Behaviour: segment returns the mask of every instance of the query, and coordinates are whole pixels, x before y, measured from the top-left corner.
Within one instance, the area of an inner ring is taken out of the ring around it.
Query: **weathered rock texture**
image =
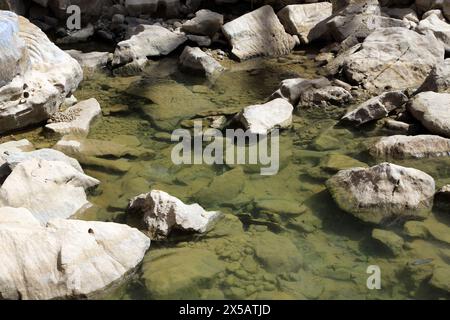
[[[338,206],[343,210],[366,222],[377,224],[384,224],[394,220],[423,219],[429,216],[432,207],[435,190],[435,183],[433,178],[425,173],[416,169],[403,167],[389,163],[383,163],[370,168],[355,168],[341,171],[327,181],[327,186]]]
[[[291,35],[287,34],[283,26],[270,6],[264,6],[254,11],[253,11],[225,24],[222,28],[223,32],[233,48],[232,53],[241,60],[244,60],[261,56],[278,56],[287,54],[295,47],[295,41]]]

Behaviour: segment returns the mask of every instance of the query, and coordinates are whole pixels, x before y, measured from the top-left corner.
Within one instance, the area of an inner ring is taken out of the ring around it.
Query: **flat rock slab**
[[[254,134],[266,134],[275,127],[285,128],[291,125],[292,121],[293,106],[287,101],[281,98],[277,98],[264,104],[258,105],[248,106],[237,116],[239,120],[248,131]]]
[[[293,37],[287,33],[273,10],[271,6],[266,5],[223,25],[222,29],[224,34],[233,48],[232,52],[238,59],[243,60],[249,59],[261,56],[279,56],[287,54],[292,51],[295,45],[295,41]]]
[[[93,98],[80,102],[61,113],[54,116],[52,123],[47,124],[45,127],[48,131],[59,136],[70,135],[80,136],[84,137],[88,135],[91,125],[95,119],[101,115],[101,108],[97,100]]]
[[[407,159],[414,158],[418,159],[422,158],[441,157],[446,157],[450,156],[450,140],[436,135],[420,135],[414,136],[394,135],[392,136],[384,137],[380,139],[372,146],[369,149],[370,154],[377,159],[382,159],[386,160],[391,159]]]
[[[1,207],[0,212],[0,258],[3,262],[0,267],[0,293],[3,299],[28,299],[84,298],[103,289],[112,283],[118,280],[139,264],[150,245],[150,240],[138,230],[122,224],[102,222],[93,222],[74,220],[53,219],[43,226],[28,210],[21,208]]]
[[[288,5],[278,12],[277,15],[288,33],[292,35],[297,35],[303,44],[307,44],[322,37],[327,31],[325,23],[319,24],[332,15],[332,4],[327,2],[321,2],[319,3],[293,5]]]
[[[435,190],[435,183],[433,178],[424,172],[411,168],[402,167],[391,163],[383,163],[370,168],[354,168],[340,171],[327,181],[326,185],[332,196],[341,209],[366,222],[377,224],[382,224],[398,220],[421,219],[428,217],[432,209]]]
[[[415,96],[410,102],[407,107],[407,110],[426,128],[432,133],[448,137],[450,137],[450,93],[423,92]]]

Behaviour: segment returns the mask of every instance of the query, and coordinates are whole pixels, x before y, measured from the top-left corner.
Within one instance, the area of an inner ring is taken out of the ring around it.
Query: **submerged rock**
[[[212,57],[204,52],[198,47],[194,48],[186,46],[181,55],[179,61],[181,68],[188,71],[206,76],[208,79],[212,80],[218,76],[224,69],[219,62],[218,62]]]
[[[152,298],[159,299],[183,299],[187,297],[195,297],[200,298],[199,287],[206,286],[217,278],[218,274],[224,271],[225,267],[224,263],[219,260],[216,254],[208,250],[191,248],[173,248],[167,250],[156,256],[148,255],[145,259],[143,265],[143,276],[146,286],[150,292]]]
[[[6,38],[7,43],[2,42],[2,53],[6,52],[5,56],[14,57],[16,68],[14,72],[8,71],[0,76],[0,120],[0,133],[6,132],[42,122],[48,119],[77,87],[82,79],[82,70],[78,62],[54,45],[41,30],[26,19],[10,12],[0,11],[0,30],[13,30]],[[0,62],[11,63],[4,60],[0,53]],[[12,37],[13,41],[8,41]]]
[[[450,267],[447,265],[442,265],[435,267],[433,271],[433,275],[430,280],[429,283],[436,288],[443,290],[447,292],[450,292]]]
[[[0,206],[9,206],[17,208],[22,207],[28,209],[35,217],[39,221],[44,224],[53,218],[66,218],[70,217],[80,210],[85,209],[91,205],[87,200],[85,191],[98,185],[99,181],[84,174],[65,162],[59,161],[48,161],[41,158],[34,158],[18,163],[8,176],[0,188]]]
[[[122,277],[130,270],[134,268],[139,264],[150,245],[150,240],[138,230],[122,224],[73,220],[53,219],[43,226],[27,209],[3,207],[0,211],[0,258],[3,262],[0,268],[0,294],[3,299],[43,299],[66,298],[82,298],[99,291]]]
[[[45,127],[48,131],[59,136],[70,135],[82,136],[83,137],[87,136],[91,125],[94,120],[101,115],[101,109],[97,100],[93,98],[80,102],[70,107],[63,112],[53,115],[49,122]]]
[[[319,24],[322,22],[332,14],[332,4],[327,2],[319,2],[321,3],[316,3],[293,5],[289,5],[285,7],[276,14],[288,33],[292,35],[297,35],[300,39],[302,43],[307,44],[324,36],[327,31],[325,23]]]
[[[400,91],[390,91],[392,92],[387,92],[373,98],[363,103],[358,106],[353,110],[346,114],[341,120],[359,125],[375,120],[383,118],[388,116],[390,112],[400,107],[408,101],[407,96]]]
[[[442,92],[446,92],[450,93],[450,59],[446,59],[443,63],[438,64],[434,66],[430,73],[421,86],[417,91],[417,93],[428,91]]]
[[[283,25],[281,24],[271,6],[266,5],[223,25],[222,30],[228,40],[233,48],[232,52],[239,60],[244,60],[261,56],[279,56],[287,54],[294,48],[295,44],[294,38],[285,32]]]
[[[339,207],[343,210],[366,222],[381,224],[394,220],[423,219],[429,215],[432,207],[435,188],[435,183],[433,178],[425,173],[416,169],[403,167],[389,163],[383,163],[370,168],[354,168],[340,171],[326,182],[327,187]]]
[[[201,35],[212,36],[221,29],[224,20],[223,15],[206,9],[203,9],[196,12],[194,18],[183,23],[181,29],[185,32],[190,34]]]
[[[345,76],[351,83],[363,85],[368,90],[377,92],[383,90],[400,90],[410,88],[414,88],[420,86],[431,70],[433,66],[443,61],[445,52],[442,44],[432,34],[422,35],[411,30],[404,28],[394,27],[396,28],[384,28],[376,30],[367,37],[362,44],[354,47],[349,51],[336,58],[337,63],[341,68],[334,66],[329,70],[333,73],[337,72],[341,69],[344,72]]]
[[[373,229],[372,234],[372,238],[377,240],[387,247],[395,256],[397,256],[401,255],[403,247],[404,241],[401,237],[394,233],[395,232],[379,229]]]
[[[220,213],[216,211],[206,212],[200,205],[196,204],[186,205],[180,200],[162,191],[157,190],[153,190],[146,194],[142,194],[132,199],[127,210],[129,214],[142,216],[143,222],[150,233],[153,239],[161,239],[166,238],[173,229],[203,233],[207,231],[215,220],[219,217]]]
[[[436,135],[420,135],[414,136],[394,135],[392,136],[384,137],[378,140],[374,145],[370,147],[369,151],[372,156],[378,159],[400,159],[417,158],[446,157],[450,156],[450,140]]]
[[[424,92],[415,96],[409,103],[406,109],[426,128],[432,133],[448,137],[450,137],[450,93],[444,93]]]
[[[285,128],[291,125],[293,108],[291,104],[283,99],[279,98],[260,105],[255,105],[244,108],[244,109],[237,117],[244,127],[254,134],[266,134],[276,127]]]
[[[148,57],[154,57],[166,55],[170,53],[187,40],[186,36],[182,34],[172,32],[163,27],[156,25],[140,25],[137,29],[135,34],[129,39],[118,43],[114,55],[112,63],[113,67],[117,67],[135,62],[146,61]]]
[[[254,239],[254,245],[255,255],[258,260],[260,260],[263,265],[268,271],[277,273],[290,272],[296,272],[301,267],[303,260],[297,247],[286,237],[281,236],[271,232],[264,232],[257,235]]]

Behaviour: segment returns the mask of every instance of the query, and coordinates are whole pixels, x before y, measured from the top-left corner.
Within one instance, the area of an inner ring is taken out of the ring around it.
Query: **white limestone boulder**
[[[86,190],[93,188],[99,184],[99,181],[84,174],[65,162],[59,161],[49,161],[42,159],[35,158],[18,163],[8,176],[0,188],[0,206],[8,206],[18,208],[22,207],[28,209],[35,217],[39,221],[44,224],[53,218],[67,218],[72,216],[79,211],[88,208],[90,205],[86,197]]]
[[[12,80],[0,87],[0,133],[8,132],[45,121],[53,114],[64,101],[66,97],[71,95],[81,81],[83,75],[82,70],[78,62],[54,45],[40,29],[24,18],[16,16],[10,12],[0,11],[0,30],[7,28],[13,28],[14,37],[19,41],[3,41],[0,57],[4,55],[10,56],[13,60],[18,58],[17,52],[22,52],[21,62],[17,62],[17,66],[25,66]],[[9,77],[14,74],[8,71]]]
[[[166,55],[170,53],[187,40],[187,37],[183,34],[172,32],[165,28],[157,25],[140,25],[136,31],[136,34],[129,39],[118,43],[113,58],[112,65],[116,67],[141,60],[147,61],[147,57],[157,57]]]
[[[382,163],[370,168],[354,168],[340,171],[326,182],[327,187],[337,204],[341,209],[366,222],[377,224],[382,224],[411,219],[424,219],[429,216],[432,208],[435,189],[435,183],[433,178],[427,174],[417,169],[403,167],[389,163]]]
[[[217,77],[223,70],[224,72],[224,67],[211,56],[207,54],[197,47],[193,48],[188,46],[186,46],[181,55],[179,59],[179,64],[182,70],[186,71],[191,72],[205,76],[209,79],[213,79]]]
[[[390,90],[399,90],[419,87],[435,65],[443,62],[445,51],[443,45],[432,34],[422,35],[414,31],[404,28],[384,28],[376,30],[369,35],[361,45],[357,45],[348,52],[334,59],[339,62],[339,67],[334,66],[330,71],[334,73],[341,71],[350,83],[359,84],[368,90],[376,92]]]
[[[3,299],[14,299],[35,300],[63,298],[85,298],[96,293],[120,279],[139,264],[150,245],[150,239],[139,231],[126,225],[114,223],[56,219],[49,221],[46,225],[42,225],[27,209],[19,208],[1,207],[0,212],[0,258],[2,262],[0,266],[0,294]]]
[[[392,135],[394,136],[383,137],[378,140],[374,145],[369,148],[369,151],[372,156],[378,159],[382,159],[386,160],[393,159],[416,159],[436,157],[446,157],[450,156],[450,140],[436,135],[419,135],[415,136],[397,135]]]
[[[407,109],[424,127],[428,129],[431,133],[441,135],[445,137],[450,137],[450,93],[437,93],[429,91],[430,92],[423,92],[415,96],[407,105]]]
[[[237,116],[237,118],[242,125],[253,134],[261,134],[265,135],[275,128],[286,128],[291,125],[292,121],[293,106],[287,101],[281,98],[277,98],[264,104],[254,105],[244,108]]]
[[[162,239],[167,237],[173,229],[203,233],[207,231],[211,227],[213,222],[221,215],[216,211],[205,211],[198,203],[187,205],[180,200],[160,190],[153,190],[148,193],[139,195],[131,200],[127,212],[132,215],[142,216],[142,220],[150,234],[152,239]]]
[[[303,44],[307,44],[313,41],[321,38],[326,34],[328,30],[325,23],[320,23],[332,15],[332,4],[328,2],[315,3],[294,5],[289,5],[285,7],[276,14],[288,33],[292,35],[297,35]]]
[[[295,41],[293,37],[287,33],[273,10],[271,6],[266,5],[242,16],[223,25],[222,30],[232,47],[232,52],[239,60],[244,60],[262,56],[279,56],[287,54],[291,52],[295,45]]]
[[[50,123],[45,126],[45,129],[51,133],[60,136],[69,135],[76,136],[80,136],[84,137],[88,135],[91,125],[97,118],[101,116],[101,108],[97,100],[93,98],[79,102],[62,112],[54,114],[49,121]]]

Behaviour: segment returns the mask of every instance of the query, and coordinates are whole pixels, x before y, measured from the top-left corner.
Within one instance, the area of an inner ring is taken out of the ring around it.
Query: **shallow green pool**
[[[355,165],[372,165],[377,163],[364,152],[374,136],[388,134],[376,124],[356,131],[335,125],[348,106],[297,110],[292,128],[282,132],[280,139],[280,172],[273,176],[261,176],[255,166],[215,165],[174,165],[170,158],[172,146],[169,135],[175,128],[191,128],[194,119],[207,119],[220,115],[229,116],[246,106],[263,102],[277,87],[281,80],[294,77],[314,78],[322,71],[315,65],[313,53],[298,51],[289,56],[277,59],[255,60],[239,64],[228,61],[223,62],[229,69],[213,84],[177,71],[176,59],[170,57],[151,63],[142,77],[116,78],[101,74],[89,74],[75,95],[79,100],[94,97],[100,102],[105,116],[93,126],[89,138],[119,142],[142,151],[128,157],[103,159],[105,165],[84,164],[85,172],[101,180],[101,186],[89,197],[94,207],[79,215],[80,219],[110,221],[138,225],[124,213],[129,199],[152,189],[161,189],[188,203],[197,202],[208,210],[219,209],[225,214],[210,232],[204,235],[172,234],[169,240],[162,242],[154,241],[141,266],[126,279],[98,297],[120,299],[200,299],[383,299],[450,298],[449,294],[430,285],[426,282],[435,266],[450,268],[450,214],[437,212],[425,222],[431,230],[427,236],[413,238],[405,235],[402,226],[384,226],[404,238],[405,243],[402,253],[396,257],[370,237],[373,226],[364,224],[337,208],[324,186],[324,181],[339,169]],[[395,162],[423,170],[435,178],[438,186],[450,182],[450,159]],[[369,290],[365,284],[369,276],[366,272],[369,265],[378,265],[381,271],[381,290]],[[51,146],[55,142],[43,137],[40,128],[16,135],[29,138],[39,147]]]

